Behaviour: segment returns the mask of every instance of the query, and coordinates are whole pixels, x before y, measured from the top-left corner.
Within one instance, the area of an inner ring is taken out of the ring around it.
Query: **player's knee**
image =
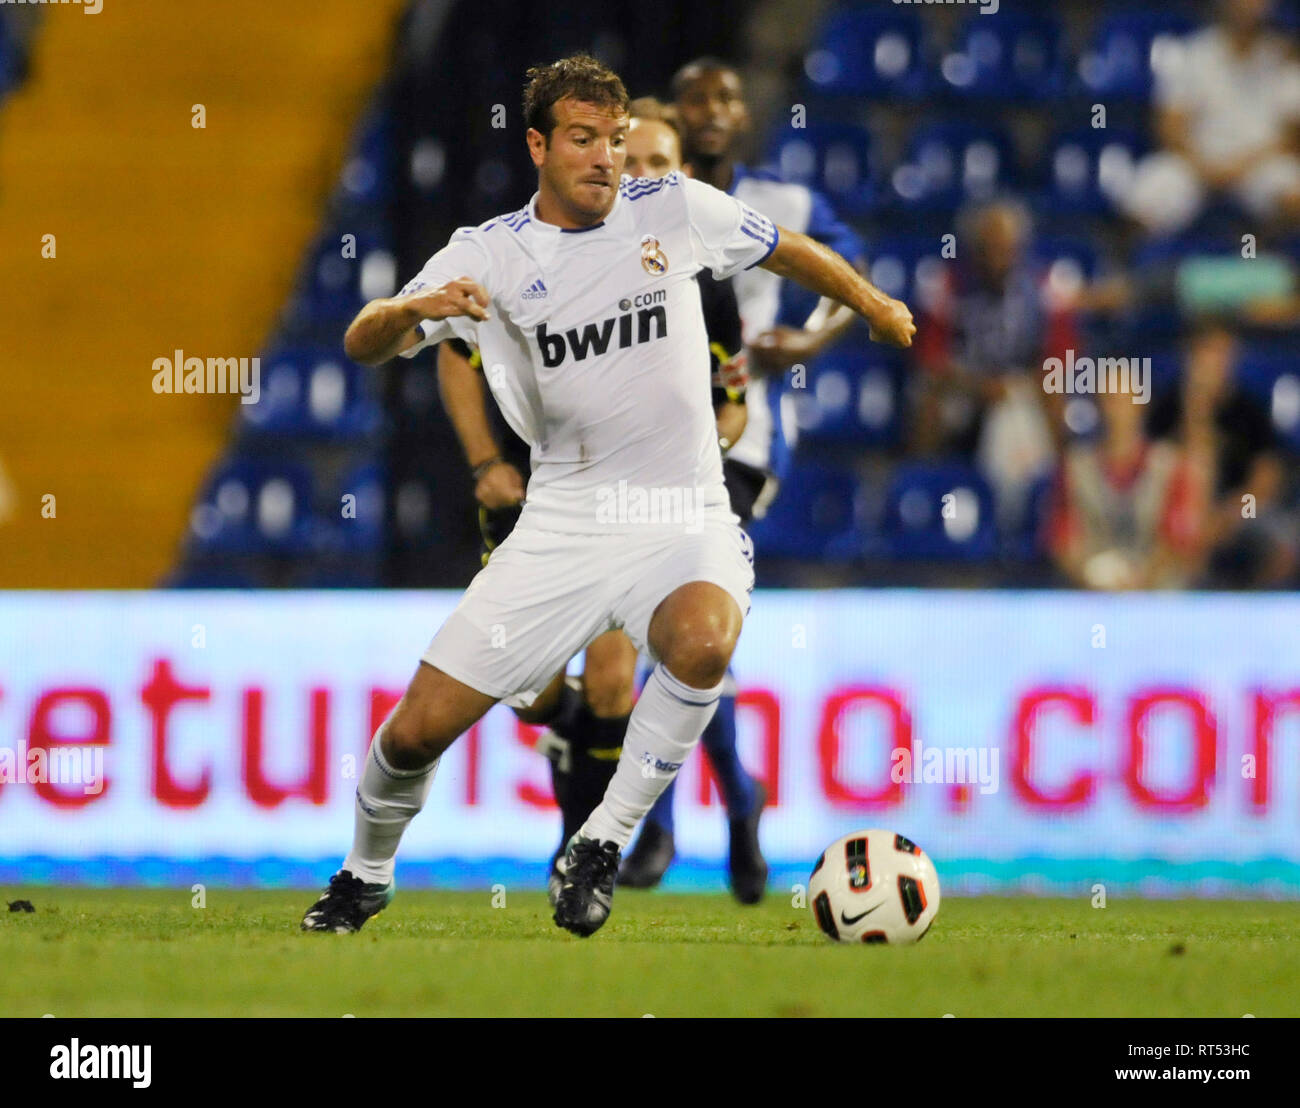
[[[703,624],[682,628],[673,635],[668,649],[663,653],[663,660],[670,673],[679,680],[695,688],[710,688],[718,684],[726,674],[736,642],[736,635],[728,627],[717,624]]]
[[[583,675],[584,697],[593,714],[604,719],[628,714],[632,709],[635,668],[635,653],[631,665],[624,665],[621,660],[609,660],[594,664],[589,660]]]
[[[456,736],[447,737],[441,734],[433,721],[412,710],[404,710],[400,705],[384,726],[382,733],[383,751],[386,760],[396,769],[409,769],[425,765],[442,754]]]

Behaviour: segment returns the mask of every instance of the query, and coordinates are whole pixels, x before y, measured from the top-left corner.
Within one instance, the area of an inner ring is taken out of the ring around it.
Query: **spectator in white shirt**
[[[1273,0],[1220,0],[1219,20],[1155,56],[1155,135],[1162,148],[1140,161],[1123,207],[1152,234],[1176,234],[1192,223],[1217,193],[1232,197],[1253,216],[1286,224],[1300,223],[1300,67],[1292,58],[1291,43],[1267,29]]]

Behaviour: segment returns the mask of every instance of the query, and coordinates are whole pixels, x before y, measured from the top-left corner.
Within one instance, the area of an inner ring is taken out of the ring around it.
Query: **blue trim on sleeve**
[[[764,255],[749,265],[745,267],[746,270],[751,269],[763,263],[771,255],[779,241],[779,231],[776,231],[776,225],[773,223],[774,233],[773,240]]]

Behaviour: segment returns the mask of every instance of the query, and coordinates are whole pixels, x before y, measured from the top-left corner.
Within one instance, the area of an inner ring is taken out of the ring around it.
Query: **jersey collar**
[[[584,228],[561,228],[553,224],[543,221],[538,217],[536,207],[540,192],[535,192],[529,202],[528,207],[528,213],[531,224],[542,233],[551,234],[583,234],[605,226],[610,223],[617,214],[621,206],[621,198],[622,178],[615,191],[615,199],[614,204],[607,216],[599,223]]]

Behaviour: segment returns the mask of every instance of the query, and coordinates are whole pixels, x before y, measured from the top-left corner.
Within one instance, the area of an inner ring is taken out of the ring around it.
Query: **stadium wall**
[[[778,896],[792,894],[825,844],[852,829],[883,825],[915,839],[935,858],[947,892],[1111,893],[1300,898],[1300,600],[1291,595],[1006,593],[889,590],[760,593],[737,652],[743,756],[774,794],[761,832]],[[428,640],[455,603],[454,592],[21,593],[0,596],[0,883],[315,885],[335,869],[350,840],[355,778],[372,731],[395,701]],[[559,832],[545,763],[528,749],[531,733],[498,707],[446,755],[429,804],[404,841],[397,879],[405,885],[540,887]],[[669,888],[722,888],[727,828],[699,758],[691,759],[678,785],[678,862],[668,877]]]

